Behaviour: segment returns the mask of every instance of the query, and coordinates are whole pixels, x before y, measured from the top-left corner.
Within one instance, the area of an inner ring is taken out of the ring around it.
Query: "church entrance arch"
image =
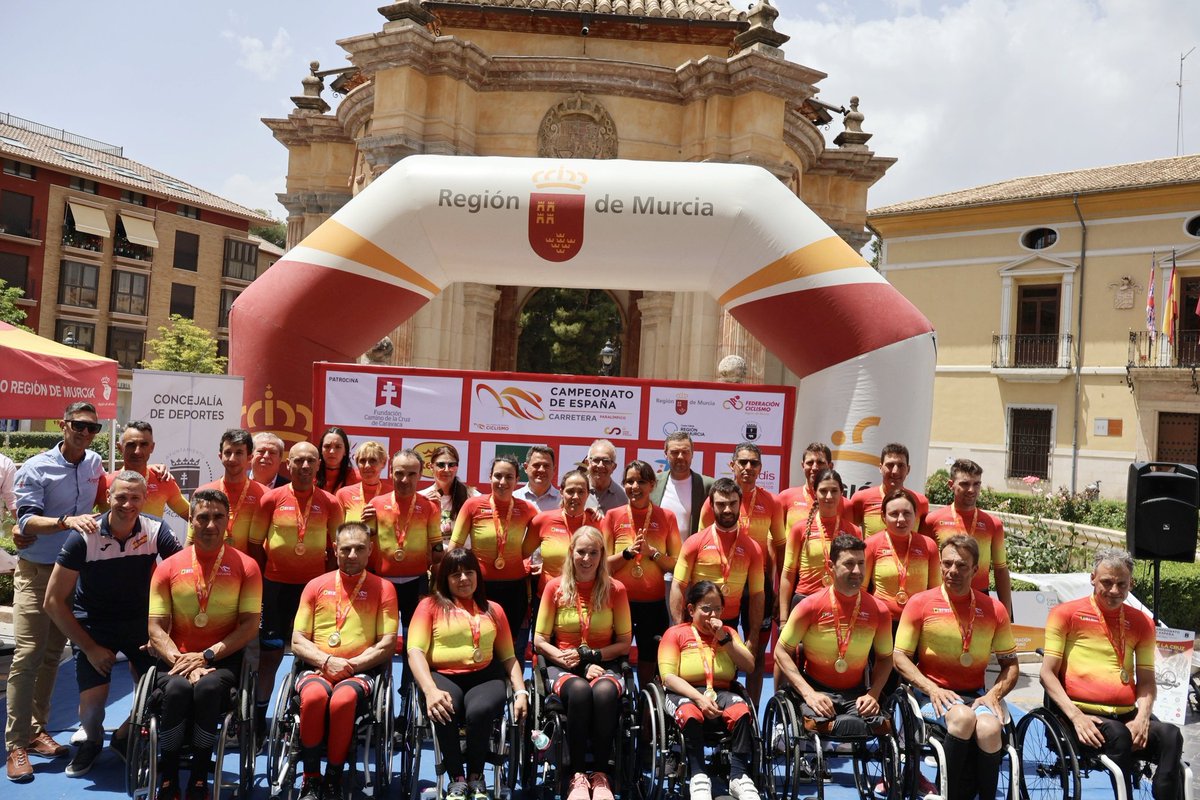
[[[878,482],[878,454],[883,444],[896,440],[909,445],[914,475],[923,476],[929,437],[935,357],[932,327],[927,319],[779,181],[762,168],[732,164],[412,155],[396,164],[292,249],[238,298],[231,311],[231,373],[245,376],[246,423],[254,429],[272,429],[291,441],[310,435],[303,425],[312,403],[312,364],[316,361],[351,361],[454,281],[554,287],[709,292],[799,379],[795,442],[819,440],[834,444],[836,463],[848,483]],[[736,388],[724,402],[740,409]],[[772,410],[745,408],[747,416]]]

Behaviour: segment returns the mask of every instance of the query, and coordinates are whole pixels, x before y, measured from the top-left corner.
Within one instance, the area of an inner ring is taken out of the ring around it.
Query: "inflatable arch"
[[[304,438],[311,423],[312,365],[316,361],[351,361],[454,281],[536,286],[708,292],[800,378],[792,475],[797,477],[803,444],[816,439],[832,443],[839,470],[848,483],[878,482],[878,453],[887,441],[905,442],[912,453],[913,475],[923,477],[930,430],[935,357],[932,327],[927,319],[779,181],[764,169],[745,165],[413,155],[397,163],[309,235],[240,295],[231,312],[232,374],[245,375],[246,423],[254,429],[272,429],[293,440]]]

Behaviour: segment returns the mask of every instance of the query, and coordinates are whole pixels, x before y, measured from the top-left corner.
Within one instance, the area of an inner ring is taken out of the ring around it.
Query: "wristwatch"
[[[728,635],[723,639],[717,638],[716,642],[721,645],[724,646],[730,643],[732,639],[732,635]]]
[[[58,528],[66,528],[66,523],[67,515],[63,514],[58,518],[57,522]]]
[[[624,548],[622,555],[625,560],[633,560],[635,557],[635,553],[628,548]]]
[[[215,654],[212,648],[208,648],[203,651],[203,657],[206,663],[210,665],[216,660]]]

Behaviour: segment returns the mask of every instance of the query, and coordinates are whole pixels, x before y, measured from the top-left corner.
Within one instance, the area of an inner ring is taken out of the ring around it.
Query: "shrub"
[[[15,555],[17,551],[15,544],[10,535],[12,524],[16,521],[7,514],[6,510],[0,509],[0,547],[9,553]],[[12,606],[14,590],[13,583],[13,573],[0,574],[0,606]]]
[[[948,505],[954,500],[949,484],[950,476],[947,469],[941,467],[927,478],[924,489],[926,495],[930,503],[934,505]]]
[[[1192,563],[1162,562],[1161,569],[1159,615],[1161,620],[1172,627],[1193,631],[1200,630],[1200,604],[1196,600],[1200,595],[1200,564]],[[1154,600],[1152,561],[1142,560],[1135,567],[1135,593],[1147,606],[1153,608]]]
[[[1028,522],[1016,522],[1006,527],[1006,544],[1009,566],[1015,572],[1050,574],[1072,572],[1081,569],[1087,562],[1087,552],[1084,546],[1084,540],[1070,524],[1066,531],[1048,525],[1045,520],[1056,519],[1059,506],[1054,496],[1047,494],[1037,478],[1026,478],[1026,482],[1033,488],[1033,495],[1029,496],[1023,511],[1013,511],[1007,500],[1000,503],[1009,507],[995,509],[1029,516]]]
[[[19,465],[29,458],[56,445],[61,439],[61,433],[54,431],[16,431],[18,432],[0,433],[0,453],[6,455]],[[106,430],[94,436],[90,448],[107,460],[109,453],[110,433]]]

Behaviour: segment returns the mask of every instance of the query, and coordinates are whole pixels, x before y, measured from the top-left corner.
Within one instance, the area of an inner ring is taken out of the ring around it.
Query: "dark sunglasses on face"
[[[757,459],[737,459],[736,463],[741,467],[757,467],[761,465],[761,461]]]
[[[75,432],[88,432],[92,434],[98,434],[103,428],[103,424],[96,422],[90,422],[83,420],[67,420],[63,421]]]
[[[434,466],[439,469],[453,469],[459,466],[458,462],[436,462]]]

